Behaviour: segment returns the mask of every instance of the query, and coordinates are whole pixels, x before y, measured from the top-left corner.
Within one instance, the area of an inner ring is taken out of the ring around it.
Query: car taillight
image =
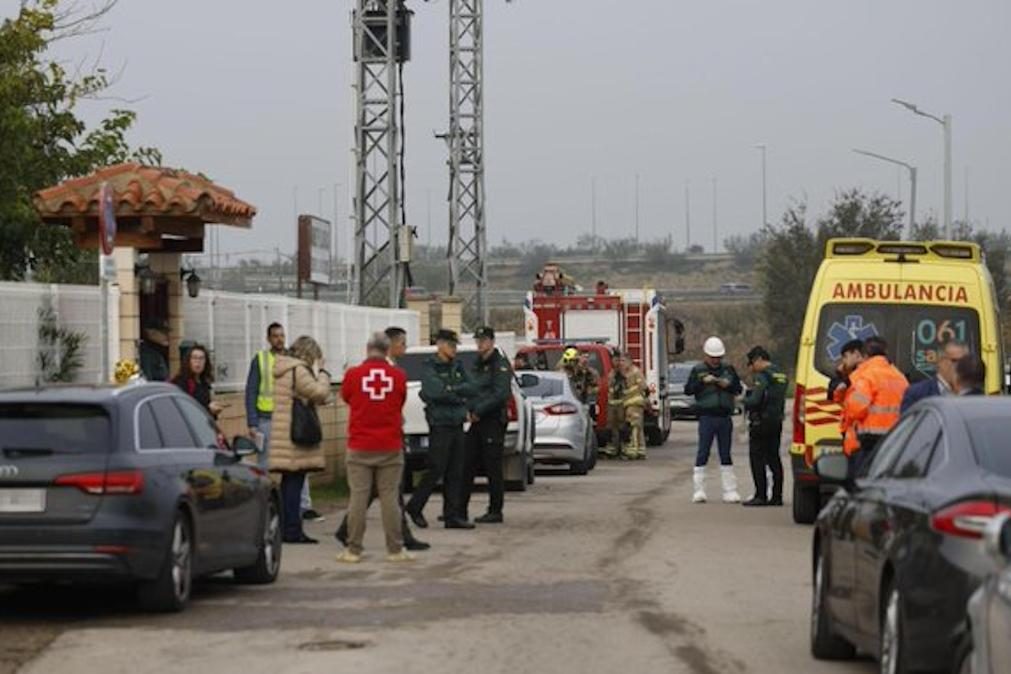
[[[508,401],[507,408],[507,418],[509,422],[518,421],[518,413],[517,408],[516,401],[514,397],[510,397]]]
[[[973,500],[955,504],[934,513],[931,519],[931,527],[937,532],[963,538],[981,539],[988,524],[1000,513],[1011,511],[1007,506],[1002,506],[990,501]]]
[[[54,481],[54,485],[59,486],[75,487],[86,493],[96,495],[113,495],[138,494],[143,491],[144,480],[142,471],[117,471],[102,473],[85,473],[60,476]]]
[[[806,403],[805,398],[805,389],[803,385],[796,384],[793,412],[793,443],[802,445],[806,444],[806,439],[805,424],[806,420],[805,407]]]
[[[544,408],[544,412],[553,416],[577,414],[578,408],[574,405],[570,403],[557,403],[552,405],[551,405]]]

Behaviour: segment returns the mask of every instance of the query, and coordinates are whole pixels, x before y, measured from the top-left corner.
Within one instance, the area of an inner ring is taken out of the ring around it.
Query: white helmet
[[[713,336],[706,340],[703,347],[703,351],[707,356],[715,358],[724,356],[726,353],[725,345],[719,337]]]

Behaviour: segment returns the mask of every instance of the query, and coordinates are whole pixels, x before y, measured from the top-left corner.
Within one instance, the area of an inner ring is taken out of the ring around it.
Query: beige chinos
[[[404,463],[402,448],[383,451],[362,451],[348,450],[346,457],[347,478],[350,490],[348,521],[348,550],[359,555],[363,552],[363,540],[366,528],[366,514],[374,485],[378,494],[388,554],[400,553],[403,546],[403,536],[401,528],[401,512],[397,501]]]

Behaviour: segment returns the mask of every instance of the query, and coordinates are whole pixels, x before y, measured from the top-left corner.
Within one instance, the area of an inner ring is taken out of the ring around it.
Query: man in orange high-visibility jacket
[[[900,416],[902,398],[909,384],[904,375],[890,363],[887,357],[887,342],[881,337],[871,337],[865,341],[866,360],[852,373],[850,389],[844,399],[844,418],[848,423],[844,448],[850,457],[854,477],[860,476],[863,468],[872,458],[880,440],[897,422]],[[851,437],[854,431],[858,442],[856,448]]]
[[[860,449],[855,426],[845,414],[845,400],[853,392],[851,376],[855,371],[866,359],[863,340],[854,339],[843,346],[837,369],[837,374],[831,380],[828,387],[828,399],[840,405],[842,409],[840,429],[844,442],[844,451],[848,457]]]

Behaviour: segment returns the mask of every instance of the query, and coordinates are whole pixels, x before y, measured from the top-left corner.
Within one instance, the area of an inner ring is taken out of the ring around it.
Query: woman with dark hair
[[[185,354],[178,373],[171,381],[175,385],[193,398],[212,414],[215,418],[222,412],[223,406],[211,400],[213,387],[213,370],[207,349],[203,345],[193,345]]]

